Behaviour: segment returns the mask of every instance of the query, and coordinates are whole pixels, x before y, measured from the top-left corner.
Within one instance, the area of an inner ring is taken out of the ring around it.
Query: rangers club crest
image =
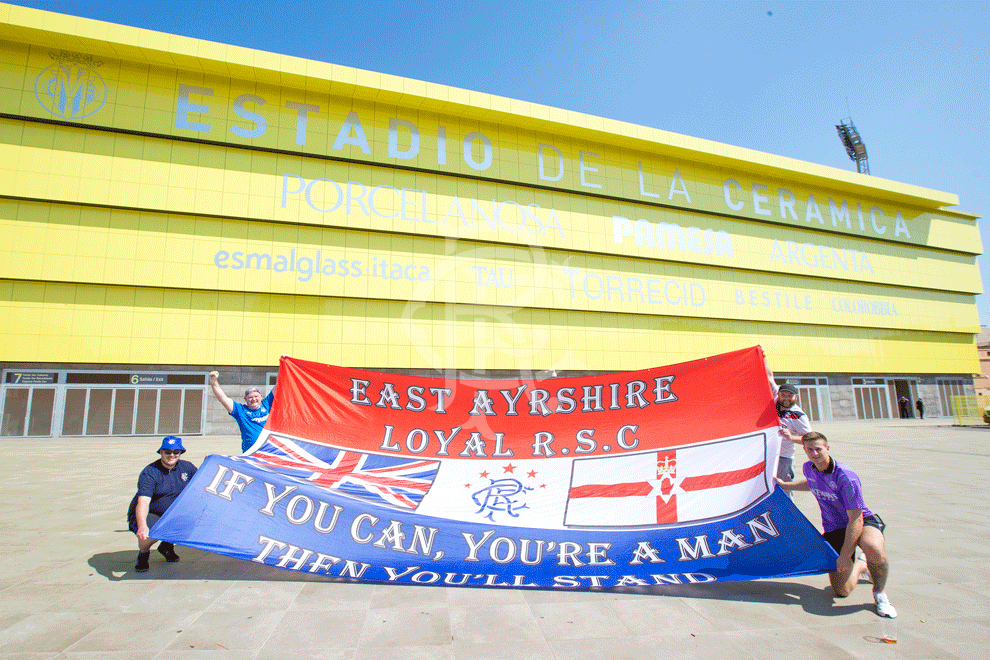
[[[35,93],[40,104],[51,113],[65,120],[81,119],[92,115],[102,108],[106,100],[107,90],[104,81],[96,72],[96,68],[102,65],[102,61],[94,61],[92,56],[68,53],[64,51],[58,54],[48,53],[54,63],[40,73],[35,82]]]

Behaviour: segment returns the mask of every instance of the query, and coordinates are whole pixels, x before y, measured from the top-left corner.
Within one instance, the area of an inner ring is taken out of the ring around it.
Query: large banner
[[[778,422],[761,348],[756,347],[701,360],[642,371],[538,380],[457,381],[341,368],[289,358],[282,358],[274,406],[259,441],[242,457],[209,456],[180,497],[151,530],[152,537],[294,571],[367,581],[464,586],[582,589],[680,584],[802,575],[834,571],[836,554],[773,481],[779,445]]]

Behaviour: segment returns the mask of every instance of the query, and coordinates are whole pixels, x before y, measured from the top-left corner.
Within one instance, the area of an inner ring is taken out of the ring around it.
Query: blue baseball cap
[[[175,436],[166,436],[163,440],[159,452],[166,449],[179,450],[182,452],[186,451],[182,444],[182,438]]]

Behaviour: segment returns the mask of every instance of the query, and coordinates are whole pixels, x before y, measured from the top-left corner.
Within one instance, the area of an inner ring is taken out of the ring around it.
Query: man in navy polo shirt
[[[237,422],[241,434],[242,446],[242,453],[247,451],[257,440],[267,420],[274,398],[274,390],[264,397],[258,388],[252,387],[247,389],[244,396],[245,404],[236,402],[226,395],[219,383],[219,374],[216,370],[209,373],[209,381],[213,392],[215,396],[228,412]]]
[[[883,534],[885,523],[865,505],[861,483],[857,475],[847,466],[832,459],[826,436],[817,432],[808,432],[802,438],[803,449],[810,460],[803,465],[804,481],[787,482],[777,479],[777,484],[784,490],[810,490],[815,496],[821,510],[824,539],[837,551],[836,570],[828,575],[836,597],[847,597],[857,584],[860,576],[868,571],[873,583],[873,593],[877,613],[883,617],[895,618],[897,614],[884,591],[889,569]],[[862,549],[866,559],[855,556],[857,546]]]
[[[148,536],[150,528],[174,501],[191,479],[197,469],[192,463],[180,459],[181,454],[185,452],[181,438],[174,436],[166,436],[158,452],[161,457],[144,468],[139,476],[137,492],[131,501],[128,512],[129,529],[137,535],[139,552],[135,568],[136,572],[146,572],[149,568],[150,551],[156,540]],[[179,558],[172,543],[163,542],[158,545],[158,550],[168,562],[178,562]]]

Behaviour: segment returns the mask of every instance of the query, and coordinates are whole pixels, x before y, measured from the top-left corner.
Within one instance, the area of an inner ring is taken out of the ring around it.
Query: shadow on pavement
[[[344,580],[298,573],[176,545],[176,549],[181,561],[169,564],[157,551],[157,545],[151,552],[149,572],[137,573],[134,568],[137,557],[137,549],[93,554],[88,561],[88,565],[109,581],[150,580],[188,580],[310,582],[348,582]]]
[[[690,585],[669,585],[641,588],[618,589],[614,592],[650,595],[661,595],[684,598],[717,600],[771,604],[799,605],[807,613],[824,617],[845,616],[860,611],[873,611],[872,604],[859,602],[857,595],[869,594],[870,586],[864,582],[848,600],[835,598],[823,574],[824,587],[818,587],[792,582],[781,582],[770,580],[748,581]]]
[[[122,551],[94,554],[88,564],[108,581],[151,580],[322,582],[348,583],[350,580],[297,573],[198,550],[177,546],[177,550],[183,559],[177,563],[169,564],[153,549],[150,570],[145,573],[137,573],[134,569],[137,551]],[[833,596],[825,576],[821,576],[825,584],[822,588],[798,583],[768,580],[687,585],[672,585],[594,590],[605,594],[615,593],[771,604],[797,605],[809,614],[826,617],[845,616],[864,610],[872,611],[871,604],[859,602],[857,594],[868,597],[870,586],[864,582],[848,602]],[[396,584],[391,586],[419,589],[418,585]],[[355,585],[373,586],[382,583],[364,582]]]

